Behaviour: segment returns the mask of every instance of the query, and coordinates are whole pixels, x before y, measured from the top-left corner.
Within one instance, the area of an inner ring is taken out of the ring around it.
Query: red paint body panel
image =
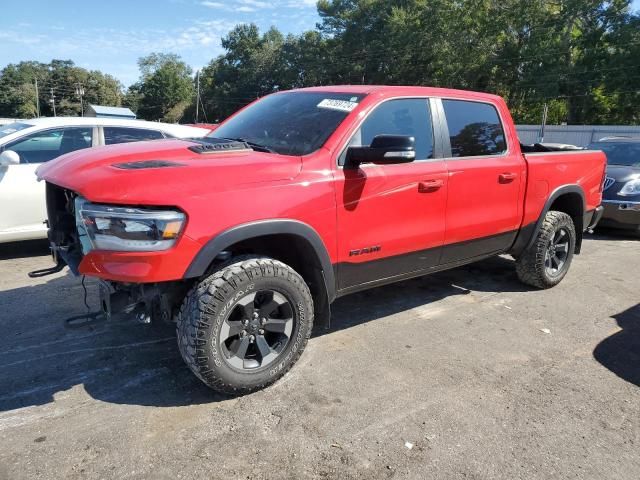
[[[447,160],[449,179],[449,194],[448,198],[445,243],[451,244],[517,230],[521,223],[524,200],[527,165],[520,151],[520,144],[511,115],[502,99],[494,99],[491,103],[495,106],[502,121],[507,147],[507,153],[503,155],[483,157],[457,158]],[[503,182],[500,177],[506,173],[514,177],[511,181]]]
[[[80,266],[81,273],[115,281],[144,283],[180,280],[196,255],[207,242],[222,232],[239,225],[259,220],[290,219],[305,223],[318,233],[333,264],[347,263],[358,264],[518,230],[521,226],[537,221],[546,200],[557,187],[577,184],[584,190],[588,209],[599,206],[601,198],[599,189],[604,169],[604,154],[592,152],[522,155],[514,126],[504,101],[500,97],[480,93],[418,87],[335,86],[306,89],[310,91],[345,92],[367,95],[347,117],[319,150],[307,156],[297,157],[251,151],[199,154],[187,149],[193,143],[183,140],[165,140],[109,146],[75,152],[43,165],[38,171],[39,178],[76,192],[93,202],[125,205],[177,207],[187,214],[187,225],[177,244],[169,251],[150,253],[128,253],[93,251],[85,256]],[[482,101],[496,106],[503,120],[509,151],[503,156],[464,159],[450,159],[383,166],[369,165],[347,172],[337,165],[337,159],[363,118],[384,100],[397,97],[448,98]],[[179,163],[181,167],[135,170],[118,169],[113,164],[143,160],[169,160]],[[380,245],[380,249],[363,256],[350,257],[350,251]],[[436,181],[437,189],[424,191],[424,183]],[[511,181],[501,182],[502,174],[513,174]]]
[[[565,152],[537,154],[526,154],[525,156],[528,166],[527,194],[523,222],[523,226],[536,221],[546,201],[554,191],[565,185],[579,185],[584,192],[586,205],[584,210],[589,211],[601,205],[602,195],[601,187],[606,165],[603,152],[597,151],[577,151],[575,152]]]

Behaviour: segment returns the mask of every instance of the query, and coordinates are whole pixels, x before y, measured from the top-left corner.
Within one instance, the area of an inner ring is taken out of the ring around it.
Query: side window
[[[433,141],[433,131],[429,104],[427,99],[399,99],[386,101],[374,109],[355,133],[348,146],[363,146],[370,145],[375,136],[384,134],[414,136],[416,143],[416,160],[424,160],[433,158],[434,154]],[[346,154],[346,149],[339,159],[339,165],[344,165]]]
[[[452,157],[461,157],[497,155],[506,152],[506,144],[504,131],[497,112],[493,105],[475,102],[452,100],[443,100],[443,104],[447,122],[451,144]]]
[[[7,150],[11,150],[17,153],[20,157],[21,163],[43,163],[53,159],[64,154],[92,146],[92,138],[93,126],[86,127],[71,127],[56,129],[52,129],[34,133],[13,142],[5,147]]]
[[[146,129],[123,127],[104,127],[105,144],[107,145],[125,143],[159,139],[164,138],[164,135],[159,131]]]

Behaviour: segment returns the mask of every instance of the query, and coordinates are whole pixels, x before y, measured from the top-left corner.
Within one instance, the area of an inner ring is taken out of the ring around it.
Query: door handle
[[[509,172],[505,173],[503,173],[499,175],[499,182],[502,183],[509,183],[516,179],[517,175],[517,174]]]
[[[437,179],[435,180],[428,180],[422,181],[418,183],[418,189],[419,193],[428,193],[433,192],[438,190],[445,185],[443,179]]]

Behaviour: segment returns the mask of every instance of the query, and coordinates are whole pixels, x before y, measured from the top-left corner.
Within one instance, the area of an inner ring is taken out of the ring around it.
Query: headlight
[[[76,221],[84,254],[93,249],[120,251],[160,251],[169,249],[174,245],[185,224],[185,216],[182,212],[171,210],[162,210],[115,206],[91,203],[81,197],[77,197],[75,201],[76,213]]]
[[[640,178],[636,178],[638,179],[631,180],[626,183],[618,193],[619,195],[626,196],[640,195]]]

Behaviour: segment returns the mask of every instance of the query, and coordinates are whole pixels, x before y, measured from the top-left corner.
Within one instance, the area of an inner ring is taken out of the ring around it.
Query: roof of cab
[[[502,98],[494,94],[472,91],[432,87],[414,86],[395,86],[373,85],[334,85],[332,86],[312,87],[297,89],[297,91],[331,92],[336,93],[349,93],[366,95],[373,94],[380,94],[383,96],[406,95],[421,95],[439,97],[464,97],[468,98],[494,100]]]

